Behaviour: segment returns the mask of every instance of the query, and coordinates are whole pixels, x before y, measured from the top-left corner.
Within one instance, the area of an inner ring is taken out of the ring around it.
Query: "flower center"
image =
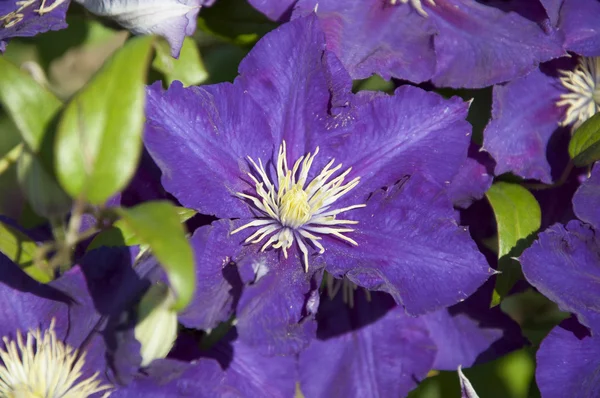
[[[65,344],[58,339],[54,331],[54,318],[49,329],[43,333],[38,329],[28,331],[25,341],[21,331],[17,331],[17,341],[3,337],[5,348],[0,350],[0,396],[11,398],[83,398],[95,393],[105,391],[112,387],[103,385],[97,380],[98,372],[85,380],[80,380],[85,360],[85,352],[80,355],[79,351]],[[104,397],[108,396],[111,392],[106,392]]]
[[[389,0],[391,5],[401,4],[405,4],[410,3],[410,5],[414,8],[417,13],[424,17],[427,17],[428,15],[424,9],[422,3],[423,0]],[[427,0],[430,5],[435,6],[435,4],[434,0]]]
[[[331,160],[311,182],[307,184],[308,174],[315,158],[319,151],[318,146],[313,154],[309,153],[296,161],[290,170],[288,166],[285,140],[279,148],[276,168],[277,185],[270,180],[260,158],[257,164],[252,158],[248,157],[258,176],[248,173],[255,185],[255,196],[237,192],[238,197],[248,200],[252,207],[263,215],[231,232],[235,234],[249,227],[259,227],[244,243],[258,243],[267,238],[260,251],[263,251],[270,247],[277,249],[281,248],[286,259],[288,250],[295,241],[302,254],[305,271],[308,271],[308,242],[319,250],[320,255],[325,250],[320,241],[323,238],[317,235],[332,235],[354,245],[358,244],[344,234],[355,230],[345,226],[359,223],[352,220],[338,220],[336,215],[350,210],[365,207],[365,204],[359,204],[339,209],[332,210],[331,206],[339,199],[359,184],[360,176],[344,184],[345,177],[350,173],[351,167],[330,181],[330,179],[343,165],[332,167],[336,159]]]
[[[569,92],[560,95],[560,100],[556,102],[556,106],[567,106],[565,117],[560,124],[562,126],[572,124],[573,131],[600,110],[600,57],[581,57],[573,71],[560,70],[561,77],[560,80],[562,84]]]

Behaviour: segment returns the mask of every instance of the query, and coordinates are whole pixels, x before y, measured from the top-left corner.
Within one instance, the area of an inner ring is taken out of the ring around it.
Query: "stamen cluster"
[[[600,110],[600,57],[580,57],[578,64],[573,71],[560,70],[561,76],[560,80],[562,84],[569,92],[561,95],[559,100],[556,106],[567,106],[565,117],[560,124],[563,126],[573,124],[573,131]]]
[[[109,390],[110,386],[102,385],[97,378],[97,373],[86,379],[80,380],[85,362],[85,354],[59,340],[54,332],[54,319],[48,329],[42,333],[40,329],[29,330],[25,339],[19,330],[16,341],[3,337],[5,348],[0,350],[0,397],[76,398],[84,398],[92,394]],[[107,391],[103,397],[107,397],[111,394]]]
[[[283,250],[284,255],[287,259],[289,249],[295,241],[303,255],[304,268],[308,271],[308,254],[307,241],[318,249],[321,255],[325,250],[316,234],[331,235],[357,246],[357,242],[344,234],[355,230],[343,226],[359,223],[356,221],[335,219],[338,214],[354,209],[365,207],[365,203],[334,210],[330,210],[332,204],[359,184],[359,176],[344,185],[344,179],[350,173],[351,167],[335,178],[329,179],[342,167],[341,163],[334,167],[335,159],[331,160],[307,186],[308,173],[319,150],[318,146],[313,154],[308,154],[299,158],[290,170],[288,166],[285,140],[280,146],[276,165],[277,183],[271,181],[260,158],[257,164],[252,158],[248,157],[259,178],[252,173],[247,173],[255,185],[255,195],[238,192],[240,198],[247,199],[262,216],[231,232],[235,234],[249,227],[261,227],[246,239],[244,243],[258,243],[270,236],[262,246],[261,252],[270,247]]]

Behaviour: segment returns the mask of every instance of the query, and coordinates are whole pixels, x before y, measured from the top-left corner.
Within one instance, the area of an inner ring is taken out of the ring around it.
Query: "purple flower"
[[[515,0],[491,3],[468,0],[355,0],[341,2],[334,0],[301,0],[296,3],[293,16],[306,15],[316,10],[327,37],[327,48],[337,54],[354,79],[366,78],[376,73],[387,79],[394,77],[415,82],[431,81],[438,86],[478,88],[510,80],[525,75],[533,70],[537,64],[564,55],[563,36],[552,27],[542,6],[536,1],[523,1]],[[271,5],[280,1],[254,1],[255,5],[272,17],[280,17],[284,7]]]
[[[600,3],[596,0],[540,0],[545,7],[552,22],[565,37],[565,41],[564,46],[566,50],[574,52],[583,56],[598,56],[600,47],[600,28],[598,24],[597,15],[600,14]]]
[[[96,393],[103,394],[111,390],[112,386],[103,375],[106,366],[104,340],[95,330],[99,320],[93,308],[93,302],[85,290],[85,282],[80,268],[73,269],[48,285],[43,285],[30,278],[5,256],[0,253],[0,273],[2,277],[0,288],[2,322],[0,328],[2,339],[0,346],[0,396],[29,396],[39,393],[50,396],[64,396],[75,393],[86,396]]]
[[[560,175],[562,162],[556,160],[566,157],[567,149],[563,142],[562,136],[567,136],[600,109],[600,101],[596,93],[600,86],[600,57],[576,57],[574,58],[563,58],[541,65],[539,69],[522,78],[517,79],[505,85],[495,86],[492,119],[484,133],[484,149],[489,152],[496,161],[495,174],[511,172],[524,178],[537,179],[550,184],[554,176]]]
[[[573,198],[574,210],[577,216],[590,225],[574,219],[565,226],[557,224],[540,234],[539,239],[523,253],[520,259],[524,273],[529,282],[546,296],[558,304],[562,310],[574,313],[581,325],[571,320],[554,329],[542,344],[538,353],[538,368],[536,374],[538,384],[544,396],[553,397],[570,396],[593,397],[598,395],[598,381],[597,370],[600,363],[596,354],[600,349],[598,334],[600,330],[600,311],[597,305],[600,300],[600,269],[598,229],[597,204],[598,176],[600,176],[600,166],[596,165],[592,172],[592,177],[583,183]]]
[[[0,52],[3,52],[9,39],[13,37],[30,37],[51,30],[58,30],[66,28],[65,15],[71,0],[5,0],[0,3]]]
[[[466,231],[455,223],[452,206],[441,186],[452,180],[465,160],[471,131],[465,120],[467,104],[456,98],[448,100],[413,87],[401,87],[391,96],[352,95],[350,79],[333,54],[328,52],[314,15],[287,23],[263,38],[240,65],[240,75],[233,84],[185,88],[176,83],[165,92],[157,85],[148,88],[146,147],[162,171],[163,186],[185,206],[222,219],[212,225],[198,257],[198,281],[210,280],[214,287],[209,289],[219,301],[213,312],[201,311],[187,320],[189,326],[205,327],[208,320],[216,321],[235,310],[239,317],[237,327],[241,337],[266,344],[272,353],[284,342],[301,347],[308,338],[289,339],[292,330],[309,333],[310,298],[320,281],[312,275],[323,267],[336,276],[346,276],[360,286],[388,292],[412,314],[420,314],[456,303],[477,289],[492,273]],[[219,293],[232,284],[223,282],[224,265],[236,264],[246,287],[238,298]],[[202,304],[200,297],[189,311]]]
[[[195,32],[197,16],[202,6],[209,5],[214,1],[208,0],[145,0],[141,2],[137,0],[75,0],[95,14],[112,18],[124,27],[136,34],[156,34],[164,37],[169,43],[171,47],[171,55],[178,58],[185,36],[190,36]]]

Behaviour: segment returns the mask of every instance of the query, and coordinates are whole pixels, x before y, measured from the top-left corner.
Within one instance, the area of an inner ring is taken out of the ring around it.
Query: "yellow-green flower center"
[[[256,163],[252,158],[248,157],[257,174],[247,173],[254,183],[255,195],[238,192],[239,197],[249,201],[253,208],[263,215],[231,232],[235,234],[249,227],[259,227],[244,243],[258,243],[267,238],[260,251],[270,247],[282,250],[286,259],[288,250],[295,241],[303,256],[304,268],[308,271],[308,243],[323,253],[325,249],[319,241],[323,238],[317,235],[332,235],[354,245],[358,243],[344,234],[355,230],[345,226],[359,223],[352,220],[340,220],[336,218],[338,214],[365,206],[365,204],[358,204],[339,209],[330,209],[335,202],[359,184],[360,176],[344,184],[345,177],[350,173],[351,167],[331,180],[331,177],[341,169],[342,165],[333,166],[335,159],[331,160],[311,182],[307,183],[308,175],[313,162],[319,151],[318,146],[313,154],[309,153],[296,161],[291,169],[288,166],[285,140],[280,146],[276,165],[277,183],[271,181],[260,159]]]
[[[560,80],[562,84],[569,92],[560,95],[560,100],[555,104],[560,107],[563,106],[567,107],[564,119],[559,124],[563,126],[572,125],[573,131],[600,110],[600,57],[581,57],[578,62],[577,66],[572,71],[560,70],[561,77]]]

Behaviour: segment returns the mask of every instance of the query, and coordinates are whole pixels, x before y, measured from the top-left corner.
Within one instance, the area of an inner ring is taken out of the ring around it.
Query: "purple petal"
[[[0,6],[0,17],[5,17],[14,12],[14,15],[21,14],[21,18],[12,17],[3,20],[0,29],[0,52],[4,51],[8,39],[15,37],[31,37],[50,30],[59,30],[64,29],[68,26],[65,21],[66,13],[71,0],[67,0],[51,11],[42,15],[35,10],[40,10],[41,1],[35,1],[31,4],[23,7],[17,5],[18,0],[4,0]],[[47,1],[44,9],[47,9],[59,0]]]
[[[34,280],[26,274],[14,263],[0,252],[0,273],[1,277],[0,290],[0,314],[3,320],[0,324],[0,336],[9,336],[14,339],[18,329],[25,334],[29,329],[48,328],[53,317],[56,319],[56,327],[57,335],[62,339],[66,336],[69,326],[69,305],[73,303],[73,299],[63,292],[49,285],[42,284]]]
[[[199,228],[194,234],[190,241],[195,253],[197,286],[193,300],[179,316],[179,320],[187,327],[201,329],[213,329],[221,322],[228,320],[233,313],[234,307],[241,293],[242,283],[234,262],[237,258],[242,248],[237,239],[232,238],[228,235],[231,228],[229,221],[215,221],[212,225]]]
[[[600,202],[600,164],[596,164],[592,170],[590,178],[580,185],[573,198],[573,209],[578,218],[583,221],[592,225],[597,231],[600,227],[600,208],[598,205]]]
[[[271,131],[259,108],[246,92],[237,86],[227,83],[209,86],[184,88],[180,82],[174,82],[168,90],[164,92],[158,83],[148,88],[147,107],[147,121],[144,141],[149,152],[161,170],[163,186],[185,207],[193,208],[205,214],[212,214],[222,218],[251,216],[247,205],[234,195],[247,187],[243,179],[250,169],[246,157],[269,159],[273,151]]]
[[[523,346],[525,341],[521,334],[519,325],[515,322],[498,307],[489,308],[493,286],[491,279],[475,293],[463,302],[448,308],[424,315],[420,317],[425,323],[432,339],[438,348],[433,368],[439,370],[453,370],[460,366],[468,367],[496,359]]]
[[[164,37],[169,43],[171,47],[171,53],[173,57],[178,57],[185,37],[195,33],[197,17],[201,7],[207,1],[201,0],[145,0],[141,2],[137,0],[76,0],[93,13],[113,19],[124,27],[136,34],[156,34]]]
[[[275,21],[283,20],[288,19],[292,9],[293,4],[298,0],[249,0],[248,2],[255,8],[259,11],[264,14],[269,18]]]
[[[540,0],[540,1],[544,8],[553,26],[557,26],[559,19],[559,15],[560,9],[564,0]]]
[[[566,134],[567,130],[558,126],[564,116],[565,109],[556,106],[556,102],[565,90],[558,81],[558,69],[564,69],[562,60],[550,63],[522,78],[517,79],[504,85],[495,86],[491,121],[484,131],[484,141],[483,148],[492,155],[496,162],[495,174],[499,175],[507,172],[511,172],[523,178],[540,180],[546,183],[552,183],[552,170],[547,158],[548,143],[553,135]]]
[[[437,61],[436,73],[432,80],[436,86],[479,88],[514,79],[530,72],[540,63],[564,55],[562,47],[562,36],[547,25],[542,29],[546,14],[539,2],[518,0],[485,2],[485,5],[475,1],[453,0],[436,1],[436,6],[428,8],[430,16],[437,26],[438,32],[434,39]]]
[[[600,15],[600,2],[596,0],[564,0],[560,12],[560,18],[559,27],[564,33],[566,37],[565,44],[566,49],[577,53],[584,56],[600,56],[600,26],[598,22],[598,15]]]
[[[524,274],[528,281],[544,295],[556,303],[562,310],[575,313],[582,324],[591,328],[593,333],[600,331],[600,309],[597,305],[600,301],[600,269],[598,255],[600,244],[593,229],[577,220],[573,220],[564,227],[558,223],[539,235],[539,239],[521,255],[520,260]]]
[[[451,203],[438,186],[417,175],[413,175],[386,191],[380,189],[371,196],[365,208],[351,211],[351,218],[359,222],[350,236],[358,243],[357,247],[328,238],[325,252],[322,256],[326,263],[328,271],[338,277],[345,275],[353,282],[368,289],[388,292],[400,303],[405,306],[408,313],[416,315],[455,304],[469,296],[493,273],[470,237],[467,229],[457,225]]]
[[[245,288],[239,301],[236,314],[236,327],[240,341],[251,346],[260,348],[270,355],[286,355],[296,353],[305,348],[314,337],[316,332],[316,323],[307,309],[308,301],[312,293],[318,289],[318,283],[311,282],[310,275],[305,272],[298,257],[294,256],[284,259],[280,252],[270,251],[261,256],[257,255],[245,258],[238,266],[243,267],[262,268],[259,279]]]
[[[370,101],[356,108],[356,122],[330,132],[326,142],[327,155],[334,158],[346,167],[352,167],[352,171],[347,178],[360,177],[360,189],[369,193],[384,186],[389,186],[406,175],[420,173],[426,177],[441,184],[448,184],[455,176],[465,160],[470,140],[471,127],[465,119],[468,111],[468,104],[457,97],[447,100],[436,94],[427,92],[413,86],[402,86],[396,90],[393,96],[376,96]]]
[[[463,209],[469,207],[474,200],[481,199],[492,184],[494,163],[488,154],[480,151],[479,147],[472,143],[469,148],[468,155],[452,182],[448,187],[448,195],[455,206]]]
[[[431,19],[421,17],[407,5],[394,7],[381,1],[350,0],[342,2],[331,0],[320,1],[312,0],[300,0],[295,15],[305,15],[313,11],[318,3],[317,13],[327,38],[327,48],[340,58],[354,79],[368,78],[375,73],[387,78],[396,77],[416,82],[422,82],[430,79],[434,75],[436,61],[434,48],[432,43],[435,32],[435,27]]]
[[[316,147],[308,142],[310,138],[316,136],[315,129],[320,120],[328,118],[331,96],[331,89],[338,86],[336,79],[347,79],[348,85],[340,85],[349,91],[350,80],[343,70],[327,70],[324,60],[325,41],[317,20],[313,15],[283,25],[268,34],[254,46],[252,50],[239,66],[239,75],[234,84],[243,86],[246,94],[255,100],[267,117],[273,133],[271,140],[278,145],[285,139],[288,150],[288,158],[297,159]]]
[[[584,336],[573,333],[564,323],[553,329],[541,344],[537,354],[537,361],[536,380],[539,388],[544,398],[555,398],[572,397],[591,398],[600,396],[600,338],[596,336]]]
[[[231,342],[221,341],[206,354],[214,359],[202,358],[191,364],[170,360],[157,360],[129,386],[121,388],[114,392],[111,397],[137,398],[206,397],[214,396],[219,397],[288,397],[293,396],[296,382],[294,357],[266,357],[239,341]]]
[[[338,55],[354,79],[365,78],[377,73],[387,79],[393,77],[418,82],[433,79],[434,84],[442,86],[478,88],[524,76],[535,68],[537,64],[565,54],[562,48],[563,35],[551,28],[543,7],[537,2],[510,1],[486,3],[458,0],[441,0],[432,5],[426,1],[422,2],[427,17],[421,15],[409,4],[391,5],[388,1],[374,0],[352,0],[341,2],[333,0],[299,0],[294,13],[294,17],[311,14],[318,3],[317,13],[327,37],[327,48]]]
[[[367,301],[362,293],[357,291],[354,309],[349,308],[337,297],[333,302],[325,303],[320,310],[328,314],[325,320],[337,329],[342,325],[348,326],[344,332],[325,339],[315,339],[307,349],[299,355],[300,389],[306,397],[359,397],[382,396],[398,397],[404,396],[417,385],[418,381],[423,379],[432,367],[435,354],[435,345],[421,319],[407,316],[401,307],[393,306],[393,300],[380,299],[382,294],[374,293],[371,302]],[[378,319],[371,319],[374,312],[380,312],[382,306],[387,313]],[[320,333],[323,325],[319,324]]]

